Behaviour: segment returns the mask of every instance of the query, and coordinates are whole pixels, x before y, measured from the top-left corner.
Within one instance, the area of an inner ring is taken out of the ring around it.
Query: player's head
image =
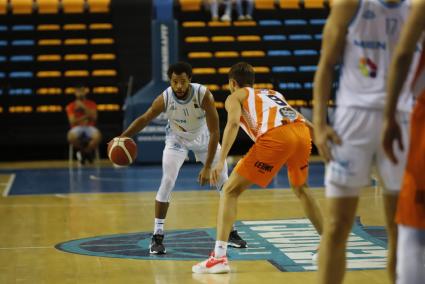
[[[233,92],[239,88],[248,87],[252,87],[254,83],[255,79],[255,73],[253,67],[249,64],[245,62],[239,62],[232,66],[228,74],[229,82],[229,87],[231,91],[232,92]]]
[[[86,87],[83,85],[79,84],[74,87],[74,92],[77,99],[84,99],[86,96],[88,91]]]
[[[178,62],[169,66],[167,73],[170,81],[171,88],[172,86],[173,91],[178,98],[185,98],[189,91],[189,85],[191,81],[192,75],[192,67],[189,63],[183,62]]]

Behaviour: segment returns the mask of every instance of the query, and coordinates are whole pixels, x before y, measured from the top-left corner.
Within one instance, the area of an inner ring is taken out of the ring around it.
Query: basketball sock
[[[234,223],[232,226],[232,231],[236,231],[236,227]]]
[[[154,229],[154,234],[160,234],[162,235],[164,231],[164,227],[165,219],[163,219],[155,218]]]
[[[221,241],[216,241],[215,244],[214,254],[216,258],[220,258],[221,257],[226,256],[227,250],[227,242]]]

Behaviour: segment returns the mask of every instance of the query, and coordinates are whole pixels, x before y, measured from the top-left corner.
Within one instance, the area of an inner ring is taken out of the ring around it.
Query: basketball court
[[[0,283],[238,283],[315,283],[317,265],[311,261],[312,252],[316,249],[319,239],[311,225],[305,218],[299,203],[295,196],[288,188],[285,170],[281,171],[268,190],[254,188],[244,193],[239,201],[237,230],[248,242],[248,249],[229,249],[232,273],[227,275],[196,275],[191,273],[191,266],[208,255],[214,244],[216,215],[218,204],[218,195],[213,189],[198,186],[196,182],[199,166],[191,164],[184,165],[174,191],[165,226],[167,255],[150,257],[148,250],[154,218],[154,200],[161,174],[161,166],[150,166],[123,168],[112,168],[107,161],[101,161],[100,167],[68,168],[66,162],[2,163],[0,169],[0,211],[2,232],[0,236],[0,262],[1,266]],[[383,228],[382,202],[379,189],[371,187],[362,193],[355,226],[351,235],[347,253],[349,270],[345,283],[388,283],[384,268],[386,261],[386,235]],[[310,182],[315,196],[323,206],[323,164],[314,161],[310,167]]]

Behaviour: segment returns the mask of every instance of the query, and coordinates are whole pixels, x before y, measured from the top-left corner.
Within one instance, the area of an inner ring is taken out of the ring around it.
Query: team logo
[[[264,260],[269,262],[281,272],[312,271],[317,270],[317,266],[312,260],[312,255],[317,249],[319,242],[319,237],[311,223],[306,219],[289,219],[285,220],[249,221],[237,222],[238,233],[248,242],[248,248],[242,249],[228,249],[230,261]],[[165,236],[164,243],[167,250],[167,255],[149,255],[149,246],[151,239],[151,233],[133,233],[94,237],[69,241],[54,246],[59,250],[71,253],[100,257],[123,258],[146,260],[200,260],[205,259],[214,247],[215,229],[198,229],[167,231]],[[363,227],[358,218],[350,235],[347,247],[347,267],[351,270],[384,269],[386,265],[386,248],[387,238],[383,227]]]
[[[362,57],[364,58],[360,58],[359,63],[359,67],[360,71],[365,77],[369,77],[374,78],[377,76],[377,66],[371,59]]]

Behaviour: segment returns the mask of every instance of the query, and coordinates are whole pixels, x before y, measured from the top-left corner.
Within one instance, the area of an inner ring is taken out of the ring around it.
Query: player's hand
[[[400,127],[396,120],[394,118],[387,119],[387,118],[384,120],[382,138],[382,142],[383,148],[387,156],[394,164],[395,164],[399,163],[395,155],[393,147],[394,142],[397,141],[398,146],[401,151],[405,150],[404,149],[404,146],[402,141],[402,137]]]
[[[333,159],[330,148],[328,142],[330,142],[334,144],[341,145],[342,143],[341,139],[340,138],[333,128],[328,125],[326,125],[321,127],[319,126],[315,126],[314,131],[314,142],[317,148],[318,148],[319,154],[323,157],[326,162],[328,162]]]
[[[211,186],[217,185],[220,179],[220,177],[223,171],[224,167],[224,162],[220,161],[214,166],[214,167],[211,172],[211,176],[210,183]]]
[[[206,167],[204,166],[201,170],[198,176],[198,181],[201,186],[207,184],[210,180],[210,171],[211,171],[210,167]]]

